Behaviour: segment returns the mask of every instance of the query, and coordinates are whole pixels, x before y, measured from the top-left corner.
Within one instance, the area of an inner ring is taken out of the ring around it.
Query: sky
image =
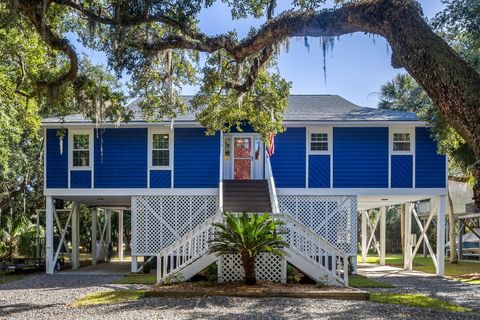
[[[305,48],[304,39],[291,38],[288,52],[282,51],[278,60],[278,68],[281,75],[287,80],[292,82],[291,94],[337,94],[359,105],[369,107],[376,107],[378,102],[378,94],[380,87],[399,73],[405,73],[404,69],[394,69],[391,65],[391,51],[386,41],[382,38],[360,33],[356,33],[335,39],[333,50],[328,53],[326,59],[326,74],[323,70],[323,52],[319,39],[309,38],[309,49]],[[252,25],[259,26],[264,21],[251,19],[236,20],[232,21],[230,13],[225,5],[217,2],[214,6],[202,12],[200,16],[200,27],[202,31],[210,35],[220,34],[235,29],[240,37],[245,36]],[[420,0],[425,16],[430,19],[445,6],[439,0]],[[74,35],[68,35],[70,39],[78,50],[87,53],[95,63],[106,63],[104,54],[82,47],[75,39]],[[287,8],[290,1],[278,0],[279,5],[276,11],[278,13]],[[195,94],[199,88],[193,87],[185,87],[181,94]]]

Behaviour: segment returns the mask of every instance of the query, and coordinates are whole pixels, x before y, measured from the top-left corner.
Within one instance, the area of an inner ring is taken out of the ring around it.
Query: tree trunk
[[[453,203],[450,191],[448,191],[448,209],[449,229],[449,233],[450,251],[450,255],[449,259],[450,263],[458,263],[458,259],[456,251],[456,236],[455,227],[454,210]]]
[[[241,255],[241,259],[245,273],[245,283],[248,285],[256,285],[255,263],[255,257],[251,257],[248,253],[242,253]]]

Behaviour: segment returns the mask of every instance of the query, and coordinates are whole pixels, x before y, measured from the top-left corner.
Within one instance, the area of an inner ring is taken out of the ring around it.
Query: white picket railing
[[[171,245],[163,249],[157,256],[157,284],[163,281],[168,277],[172,276],[202,257],[208,255],[209,247],[209,241],[213,239],[215,229],[213,223],[222,221],[222,213],[218,211],[215,215],[209,218],[186,234]]]
[[[284,228],[285,232],[284,239],[290,246],[286,248],[287,254],[287,260],[290,260],[302,271],[312,270],[308,276],[316,278],[327,275],[329,284],[341,284],[348,286],[348,256],[332,245],[297,219],[288,214],[283,214],[278,216],[285,223]],[[303,259],[298,259],[299,256]]]

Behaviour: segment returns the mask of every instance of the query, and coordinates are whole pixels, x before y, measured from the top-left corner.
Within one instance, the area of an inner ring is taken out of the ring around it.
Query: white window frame
[[[414,154],[415,146],[415,133],[414,128],[405,128],[391,127],[389,136],[390,154],[395,155],[412,155]],[[394,150],[394,134],[409,134],[410,136],[410,150],[408,151],[400,150],[402,151]]]
[[[316,127],[312,127],[307,130],[308,137],[307,154],[312,155],[331,155],[333,146],[332,145],[333,140],[332,127],[322,127],[314,128]],[[327,150],[311,150],[311,138],[312,134],[327,134],[327,138],[328,148]]]
[[[69,171],[92,170],[93,166],[93,129],[68,129],[69,149]],[[73,136],[76,135],[89,135],[89,166],[74,166],[73,163]]]
[[[173,130],[165,128],[149,128],[148,139],[148,166],[149,170],[171,170],[173,167],[173,152],[174,148],[173,143]],[[169,164],[165,166],[164,165],[160,166],[152,164],[153,144],[153,134],[169,134]]]

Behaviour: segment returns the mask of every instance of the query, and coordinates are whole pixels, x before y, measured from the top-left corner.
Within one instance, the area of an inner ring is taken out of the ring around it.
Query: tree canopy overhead
[[[201,10],[212,5],[214,0],[190,0],[164,1],[142,0],[93,0],[87,1],[65,0],[11,0],[6,6],[9,13],[9,23],[28,23],[52,52],[59,53],[58,60],[62,62],[57,73],[37,81],[34,93],[42,92],[59,97],[64,87],[73,86],[72,96],[81,97],[86,110],[92,115],[95,106],[102,105],[109,115],[129,119],[120,106],[121,99],[114,90],[107,90],[107,84],[99,85],[97,80],[107,78],[90,73],[81,78],[82,66],[75,50],[63,36],[68,30],[77,34],[85,46],[106,52],[110,68],[118,74],[125,71],[131,74],[131,94],[144,97],[143,106],[147,114],[157,117],[172,117],[186,107],[179,94],[181,86],[199,82],[201,90],[193,100],[191,108],[199,112],[199,121],[211,131],[223,129],[226,122],[233,124],[246,118],[262,134],[281,131],[281,119],[286,103],[290,84],[273,71],[280,47],[291,37],[332,37],[355,32],[365,32],[385,37],[392,49],[392,66],[405,68],[424,89],[443,115],[472,148],[476,156],[480,158],[480,75],[441,38],[432,30],[423,17],[420,6],[415,0],[376,0],[336,1],[334,8],[324,9],[324,0],[292,0],[290,10],[275,14],[276,0],[239,1],[220,0],[228,5],[234,19],[249,16],[264,17],[265,23],[259,28],[253,28],[245,38],[239,38],[234,31],[218,35],[209,35],[200,30],[198,21]],[[199,66],[199,52],[207,55],[205,65]],[[85,85],[90,89],[79,95]],[[473,22],[469,30],[477,30]]]

